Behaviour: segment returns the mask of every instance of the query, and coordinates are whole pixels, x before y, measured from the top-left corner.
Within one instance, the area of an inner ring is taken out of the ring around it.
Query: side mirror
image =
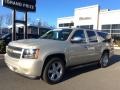
[[[79,43],[83,40],[82,39],[81,37],[73,37],[75,38],[71,39],[71,42],[74,43]]]

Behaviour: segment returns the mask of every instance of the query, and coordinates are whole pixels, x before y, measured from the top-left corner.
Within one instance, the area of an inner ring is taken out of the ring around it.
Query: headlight
[[[6,52],[7,54],[8,47],[7,45],[6,48]]]
[[[38,59],[39,54],[40,50],[38,49],[24,49],[23,55],[22,58],[31,59]]]

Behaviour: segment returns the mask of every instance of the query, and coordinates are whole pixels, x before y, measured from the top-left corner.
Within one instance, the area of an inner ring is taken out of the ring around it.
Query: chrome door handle
[[[94,50],[96,48],[94,46],[88,45],[83,46],[89,50]]]
[[[85,45],[86,48],[92,47],[89,45]]]
[[[88,46],[86,45],[84,45],[84,48],[88,48]]]

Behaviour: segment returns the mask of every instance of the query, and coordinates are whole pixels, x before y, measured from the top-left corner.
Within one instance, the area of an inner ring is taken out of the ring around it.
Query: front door
[[[69,50],[69,61],[70,65],[76,65],[86,63],[89,58],[89,56],[88,58],[89,54],[91,54],[88,48],[88,45],[87,40],[85,36],[85,31],[83,30],[79,30],[75,31],[75,32],[71,39],[71,44]]]

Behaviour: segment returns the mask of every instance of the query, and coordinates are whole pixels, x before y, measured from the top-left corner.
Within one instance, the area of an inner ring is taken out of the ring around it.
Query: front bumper
[[[35,60],[29,59],[31,60],[27,59],[16,59],[11,57],[6,54],[5,55],[5,62],[9,68],[11,70],[22,75],[26,76],[30,78],[35,78],[39,76],[41,76],[43,64],[43,61],[39,60]]]

